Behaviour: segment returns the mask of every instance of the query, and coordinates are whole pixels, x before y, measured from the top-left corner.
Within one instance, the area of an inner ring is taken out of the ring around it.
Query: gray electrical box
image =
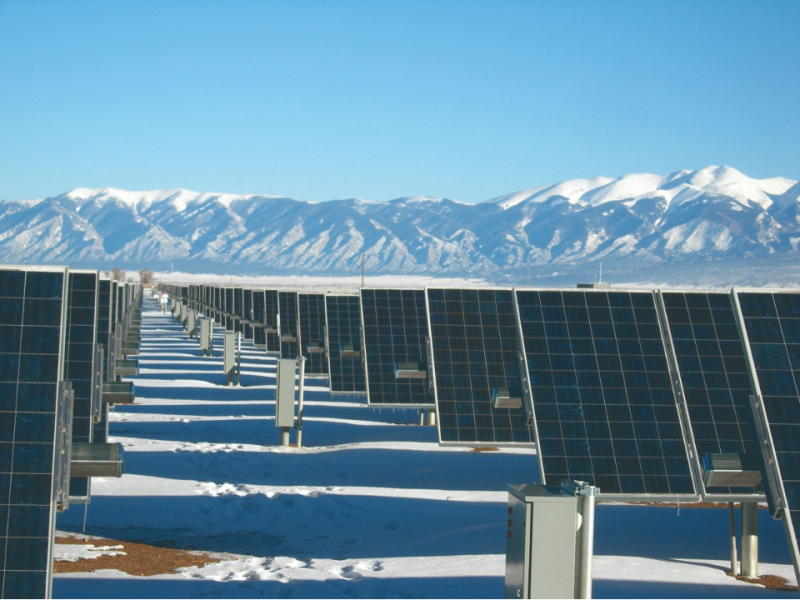
[[[187,329],[188,309],[186,305],[182,304],[180,310],[179,320],[184,329]]]
[[[204,356],[211,356],[213,349],[213,333],[212,321],[208,319],[200,319],[199,336],[200,349],[202,350]]]
[[[190,309],[187,313],[187,330],[189,338],[195,338],[197,330],[196,325],[196,312]]]
[[[228,385],[232,384],[235,365],[235,334],[231,332],[225,332],[223,340],[223,372],[228,376]]]
[[[554,486],[528,485],[509,485],[505,590],[505,598],[575,598],[576,574],[576,537],[578,522],[578,497],[564,493],[561,488]]]
[[[295,372],[297,361],[293,359],[279,359],[277,362],[276,379],[276,416],[275,423],[276,427],[293,427],[295,418],[294,414],[295,396]]]

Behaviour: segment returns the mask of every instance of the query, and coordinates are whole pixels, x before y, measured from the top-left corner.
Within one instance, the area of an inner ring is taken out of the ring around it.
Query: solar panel
[[[44,267],[27,270],[2,267],[0,272],[0,412],[0,490],[3,500],[0,516],[0,546],[4,551],[1,596],[10,598],[33,597],[50,597],[52,565],[50,545],[54,531],[56,427],[65,333],[63,308],[65,291],[66,269]]]
[[[797,540],[800,535],[800,294],[787,292],[760,292],[736,291],[735,295],[743,320],[747,343],[754,368],[753,385],[763,404],[763,414],[774,455],[777,475],[775,482],[768,476],[764,480],[770,505],[774,513],[783,506],[783,518],[787,520],[787,532],[796,570],[800,570],[800,557]]]
[[[265,290],[264,294],[265,298],[264,315],[265,334],[266,342],[266,351],[278,353],[281,351],[281,347],[280,338],[278,334],[278,320],[279,312],[278,292],[275,290]]]
[[[249,289],[245,289],[243,292],[243,305],[244,327],[244,338],[250,340],[254,339],[252,326],[253,320],[253,290]]]
[[[653,292],[641,292],[584,290],[579,291],[516,291],[534,412],[543,479],[547,484],[558,485],[560,479],[584,480],[599,487],[603,495],[696,495]]]
[[[265,294],[264,290],[251,290],[252,313],[253,337],[254,345],[258,347],[266,347],[266,333],[264,329],[264,322]]]
[[[328,358],[330,378],[330,394],[366,394],[366,384],[361,345],[361,335],[360,304],[358,296],[339,296],[327,295],[325,301],[328,348]]]
[[[73,405],[72,438],[73,442],[86,443],[92,442],[93,413],[93,397],[96,392],[94,388],[94,366],[96,331],[98,288],[98,272],[69,271],[68,276],[66,345],[64,359],[65,379],[71,382],[74,395]],[[88,500],[90,492],[90,477],[71,477],[70,482],[70,496],[76,500],[80,498]]]
[[[300,351],[306,359],[305,370],[305,375],[328,376],[328,364],[326,352],[325,323],[325,294],[298,294],[299,324],[300,334],[299,338],[300,346]]]
[[[227,331],[231,332],[234,331],[234,323],[232,318],[234,310],[234,292],[233,288],[223,288],[223,312],[224,318],[223,325]]]
[[[297,298],[298,294],[295,292],[278,292],[279,310],[279,320],[280,354],[282,359],[296,359],[299,355],[299,339],[297,307]]]
[[[695,448],[695,468],[699,473],[703,473],[703,458],[708,454],[742,454],[755,457],[749,415],[749,398],[753,393],[742,342],[730,294],[715,292],[692,292],[661,292],[665,318],[665,328],[669,334],[677,369],[679,390],[683,398],[688,419],[686,424]],[[707,487],[701,477],[698,484],[704,496],[760,494],[754,487]]]
[[[368,404],[428,408],[435,406],[434,397],[427,374],[427,358],[426,341],[428,333],[424,290],[376,289],[361,289],[361,299],[365,360],[367,383]]]
[[[474,290],[446,289],[427,289],[427,295],[440,443],[507,445],[512,444],[533,445],[533,425],[529,424],[523,401],[523,373],[521,369],[521,347],[513,291],[492,289]]]
[[[110,381],[107,360],[109,356],[111,345],[111,328],[112,282],[108,279],[101,278],[99,282],[98,303],[97,338],[97,343],[103,345],[104,356],[106,360],[103,367],[103,381]],[[106,443],[108,436],[108,404],[102,403],[100,419],[93,427],[93,442]]]

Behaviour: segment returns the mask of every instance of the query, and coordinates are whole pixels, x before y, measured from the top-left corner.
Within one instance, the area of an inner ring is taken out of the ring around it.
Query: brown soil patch
[[[496,452],[500,451],[500,449],[496,447],[476,447],[471,449],[472,452]]]
[[[171,573],[180,568],[194,566],[201,567],[207,564],[219,562],[224,559],[206,553],[156,547],[151,545],[83,536],[79,537],[57,533],[55,540],[55,544],[66,544],[104,546],[121,546],[126,555],[108,556],[101,556],[91,559],[80,559],[73,562],[67,561],[54,561],[54,573],[76,573],[91,572],[102,569],[113,569],[137,576],[149,576]]]
[[[788,584],[787,580],[779,576],[773,575],[762,575],[756,578],[752,578],[741,575],[736,575],[735,579],[749,583],[760,585],[768,589],[780,591],[794,592],[798,592],[798,586]],[[732,576],[730,571],[726,569],[726,575]]]

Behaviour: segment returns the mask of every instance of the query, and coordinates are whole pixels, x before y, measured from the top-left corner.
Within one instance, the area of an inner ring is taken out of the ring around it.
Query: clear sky
[[[0,199],[44,198],[78,187],[117,187],[136,190],[184,188],[200,191],[278,194],[313,201],[352,197],[384,200],[423,194],[473,203],[513,191],[581,177],[614,176],[637,172],[663,173],[724,163],[757,178],[783,176],[800,180],[800,1],[622,2],[408,1],[162,2],[0,1]]]

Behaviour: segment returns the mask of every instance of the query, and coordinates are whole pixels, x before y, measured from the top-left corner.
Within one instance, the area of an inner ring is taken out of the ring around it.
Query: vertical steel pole
[[[301,356],[299,363],[298,401],[297,426],[297,447],[302,448],[302,429],[303,409],[304,387],[304,371],[306,358]]]
[[[594,533],[595,509],[595,502],[597,491],[596,486],[588,486],[583,489],[582,521],[581,530],[580,565],[579,598],[584,599],[592,599],[592,592],[593,553]]]
[[[729,519],[730,556],[731,564],[731,574],[735,576],[739,575],[737,552],[736,527],[735,522],[735,510],[733,501],[728,503]]]
[[[758,578],[758,503],[752,502],[741,502],[741,527],[742,531],[741,554],[741,575],[748,577]]]

